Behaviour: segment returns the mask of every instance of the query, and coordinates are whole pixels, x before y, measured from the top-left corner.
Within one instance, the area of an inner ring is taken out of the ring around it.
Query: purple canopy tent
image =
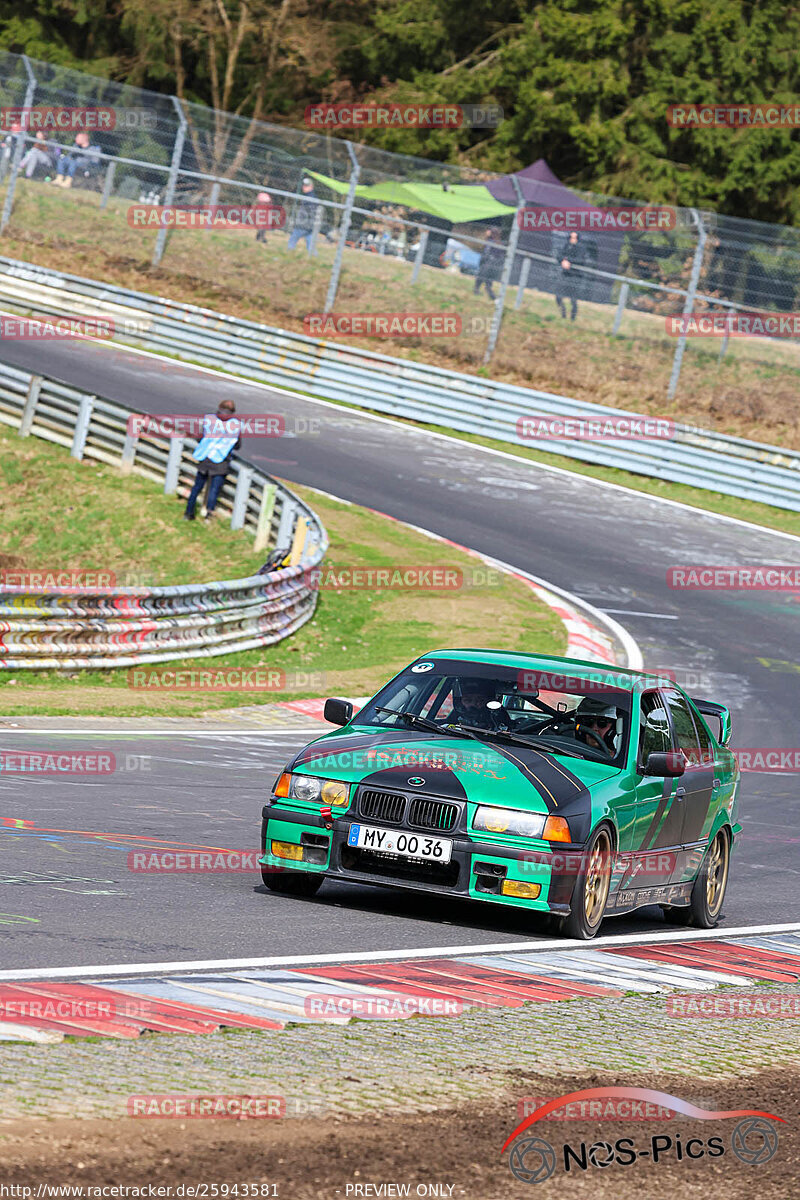
[[[573,192],[558,179],[543,158],[514,174],[528,208],[579,212],[588,213],[603,211]],[[617,271],[624,233],[616,230],[586,228],[578,234],[588,247],[587,265],[613,274]],[[546,226],[536,229],[521,229],[518,249],[552,258],[556,258],[567,233]],[[528,277],[529,285],[543,291],[554,292],[558,269],[553,265],[533,259]],[[602,303],[610,301],[613,281],[591,275],[584,275],[580,292],[585,299]],[[515,206],[518,201],[511,174],[484,184],[498,202]],[[521,260],[516,260],[512,277],[514,282],[518,280]]]

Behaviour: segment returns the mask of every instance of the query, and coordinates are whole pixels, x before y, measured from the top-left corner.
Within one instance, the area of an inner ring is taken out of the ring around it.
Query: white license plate
[[[393,829],[387,829],[354,823],[349,826],[347,845],[377,852],[444,863],[448,863],[451,859],[452,841],[432,836]]]

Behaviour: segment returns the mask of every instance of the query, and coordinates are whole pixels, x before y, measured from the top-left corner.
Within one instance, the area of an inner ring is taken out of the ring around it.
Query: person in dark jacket
[[[204,418],[204,435],[194,452],[193,457],[199,464],[194,484],[188,499],[183,519],[191,521],[195,519],[195,504],[204,487],[209,483],[205,519],[211,520],[233,455],[241,447],[240,422],[234,418],[235,404],[231,399],[224,399],[219,403],[216,415]]]
[[[569,298],[571,305],[571,320],[575,321],[577,313],[577,293],[580,285],[581,273],[574,269],[586,263],[585,246],[580,240],[578,232],[573,230],[569,235],[566,244],[562,247],[560,264],[561,270],[556,292],[555,299],[562,317],[566,318],[566,312],[564,304],[564,297]]]
[[[314,185],[312,179],[305,176],[302,181],[302,197],[298,204],[292,229],[289,236],[288,250],[293,250],[299,241],[305,240],[307,249],[310,254],[312,236],[316,214],[320,202],[314,194]]]
[[[473,290],[474,294],[478,294],[482,284],[490,300],[496,300],[492,288],[492,283],[500,278],[504,257],[502,247],[498,244],[499,238],[496,230],[489,228],[486,233],[484,245],[481,254]]]

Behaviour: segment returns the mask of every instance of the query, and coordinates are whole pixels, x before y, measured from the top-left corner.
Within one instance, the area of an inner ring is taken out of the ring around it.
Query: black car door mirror
[[[681,751],[669,751],[667,752],[651,752],[645,764],[643,773],[648,776],[678,777],[684,774],[686,762]]]
[[[343,726],[349,723],[353,715],[353,704],[349,701],[338,698],[329,698],[325,700],[324,711],[324,719],[328,722],[332,724]]]

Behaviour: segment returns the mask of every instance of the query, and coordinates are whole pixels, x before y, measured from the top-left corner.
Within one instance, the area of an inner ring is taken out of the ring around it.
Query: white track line
[[[286,734],[302,734],[314,731],[309,726],[277,728],[265,726],[264,730],[224,731],[192,731],[170,730],[92,729],[75,728],[55,729],[42,727],[31,729],[18,729],[2,726],[0,730],[0,734],[8,735],[33,734],[42,737],[49,735],[71,735],[77,737],[93,736],[132,737],[138,738],[157,737],[199,737],[204,738],[259,737],[268,739],[273,737],[285,740]],[[320,728],[328,728],[321,721]]]
[[[251,379],[246,376],[196,364],[171,355],[160,354],[117,342],[111,343],[102,340],[86,339],[106,348],[136,354],[163,362],[171,362],[187,371],[196,371],[314,404],[334,409],[341,414],[388,424],[406,433],[424,433],[426,438],[469,447],[482,453],[510,460],[533,469],[584,480],[603,488],[611,489],[673,507],[762,533],[767,533],[796,542],[800,541],[800,535],[790,533],[709,510],[702,507],[652,494],[636,488],[597,478],[579,471],[538,462],[515,453],[484,446],[453,435],[420,428],[406,422],[362,409],[344,405],[283,387]],[[784,511],[776,508],[776,514]],[[413,363],[417,367],[425,364]]]
[[[800,932],[800,923],[781,924],[709,930],[688,930],[648,935],[633,934],[613,936],[578,944],[559,939],[460,946],[438,946],[433,948],[312,955],[279,956],[249,959],[196,960],[192,961],[8,970],[0,971],[0,981],[70,978],[95,978],[146,975],[181,974],[202,971],[226,971],[322,964],[336,965],[351,962],[369,963],[393,962],[414,959],[475,955],[554,951],[580,953],[581,949],[595,950],[616,946],[646,946],[664,943],[730,938],[780,932]]]

